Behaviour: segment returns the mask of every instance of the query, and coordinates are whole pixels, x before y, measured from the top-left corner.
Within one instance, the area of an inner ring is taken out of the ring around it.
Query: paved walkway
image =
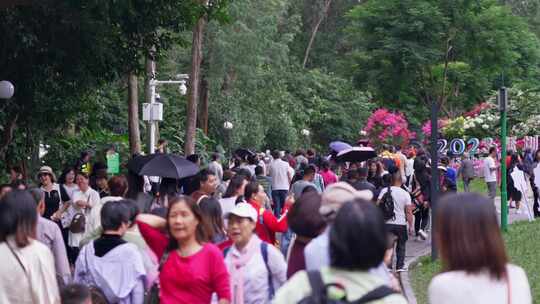
[[[405,264],[408,268],[411,263],[415,263],[420,257],[428,255],[431,253],[431,236],[430,234],[428,240],[422,241],[418,241],[413,237],[409,237],[406,247],[406,253]],[[404,272],[400,274],[400,279],[402,283],[403,289],[406,296],[409,301],[409,304],[417,304],[416,299],[414,295],[408,274],[408,272]],[[509,224],[512,224],[513,222],[527,220],[527,216],[524,212],[520,214],[516,214],[516,209],[510,209],[508,218]],[[500,197],[496,197],[495,203],[499,218],[500,218]]]

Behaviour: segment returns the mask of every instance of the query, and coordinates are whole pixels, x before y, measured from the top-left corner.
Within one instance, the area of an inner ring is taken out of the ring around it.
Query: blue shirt
[[[456,170],[450,167],[447,167],[446,176],[455,186],[457,183],[457,174]]]

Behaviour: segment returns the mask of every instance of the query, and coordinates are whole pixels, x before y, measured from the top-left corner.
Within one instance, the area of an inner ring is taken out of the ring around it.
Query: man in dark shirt
[[[271,198],[272,189],[271,186],[272,185],[272,181],[271,177],[263,175],[264,171],[262,167],[263,166],[256,166],[255,169],[256,180],[264,189],[269,198]]]
[[[376,187],[374,185],[367,181],[368,172],[368,168],[364,167],[360,167],[362,168],[357,169],[359,177],[359,180],[352,185],[356,190],[369,190],[373,193],[375,198]]]

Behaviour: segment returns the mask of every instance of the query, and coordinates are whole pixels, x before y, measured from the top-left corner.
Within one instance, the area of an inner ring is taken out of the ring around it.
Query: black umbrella
[[[249,156],[253,156],[256,154],[248,149],[242,148],[240,148],[234,151],[234,155],[235,155],[243,159],[244,159]]]
[[[172,154],[151,154],[153,155],[144,156],[140,159],[136,158],[132,160],[133,164],[127,166],[134,172],[140,175],[153,176],[157,176],[167,178],[179,179],[194,175],[198,173],[199,167],[195,164],[182,157]]]
[[[378,157],[374,149],[370,147],[352,147],[352,148],[344,150],[338,153],[336,157],[336,162],[362,162],[372,158]]]
[[[150,160],[158,154],[152,154],[148,155],[139,155],[135,157],[128,162],[127,166],[130,171],[138,174],[144,165]]]

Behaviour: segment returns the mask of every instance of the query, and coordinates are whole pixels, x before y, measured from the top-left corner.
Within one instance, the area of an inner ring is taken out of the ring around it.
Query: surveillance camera
[[[181,95],[186,95],[187,93],[187,87],[185,83],[184,82],[180,84],[179,89]]]

